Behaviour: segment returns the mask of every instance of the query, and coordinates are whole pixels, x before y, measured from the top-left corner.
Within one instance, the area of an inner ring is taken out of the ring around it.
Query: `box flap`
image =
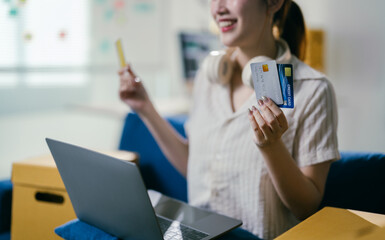
[[[349,211],[357,215],[374,224],[380,227],[385,227],[385,215],[381,214],[368,212],[355,210],[348,209],[348,211]]]
[[[43,156],[37,157],[27,159],[19,162],[13,163],[12,170],[12,181],[14,184],[18,184],[34,186],[64,190],[65,188],[52,156],[53,155],[47,155]],[[138,163],[139,159],[137,154],[132,152],[124,151],[103,151],[104,154],[123,160]]]
[[[310,239],[314,240],[335,239],[359,239],[380,227],[347,210],[343,209],[328,207],[326,207],[321,210],[278,237],[277,240],[293,240]]]
[[[14,184],[18,184],[51,188],[64,190],[65,188],[58,171],[55,163],[51,155],[47,155],[39,157],[31,158],[19,162],[13,163],[12,168],[12,181]]]
[[[385,239],[385,227],[383,228],[379,228],[375,229],[372,231],[366,234],[361,237],[357,238],[357,240],[378,240]]]

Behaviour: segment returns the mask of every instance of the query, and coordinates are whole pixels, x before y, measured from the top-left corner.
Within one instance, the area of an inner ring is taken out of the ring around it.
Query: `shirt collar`
[[[276,62],[282,64],[292,64],[293,66],[293,79],[296,80],[315,79],[319,79],[326,78],[326,76],[322,73],[312,68],[300,60],[294,55],[292,55],[289,47],[286,41],[282,39],[277,39],[279,40],[276,40],[278,50],[277,53]]]

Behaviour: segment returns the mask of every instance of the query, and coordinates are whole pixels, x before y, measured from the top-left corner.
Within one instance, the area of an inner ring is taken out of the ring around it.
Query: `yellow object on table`
[[[275,240],[303,240],[307,239],[318,240],[322,240],[326,239],[331,240],[374,240],[385,239],[385,235],[382,235],[385,231],[385,215],[366,212],[329,207],[325,207],[316,213],[278,237]],[[383,236],[382,238],[378,238],[379,235]]]

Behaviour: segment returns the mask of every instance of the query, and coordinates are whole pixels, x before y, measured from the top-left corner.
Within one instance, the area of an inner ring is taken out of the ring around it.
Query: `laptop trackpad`
[[[186,203],[182,202],[172,199],[157,192],[150,190],[148,192],[153,206],[156,214],[167,218],[171,220],[176,220],[187,225],[190,225],[203,218],[207,216],[211,215],[211,213],[188,205]]]

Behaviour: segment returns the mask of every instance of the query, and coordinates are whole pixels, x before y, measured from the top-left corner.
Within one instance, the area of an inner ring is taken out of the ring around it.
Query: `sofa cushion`
[[[101,230],[100,229],[88,224],[77,219],[70,221],[60,226],[55,229],[55,233],[61,237],[67,240],[85,239],[106,240],[118,240],[118,238],[111,235]]]
[[[320,207],[328,206],[351,209],[371,212],[385,214],[385,192],[383,184],[385,183],[385,154],[377,153],[353,152],[341,152],[341,159],[332,164],[329,173],[326,184],[324,197]]]
[[[85,239],[104,240],[117,240],[118,238],[107,233],[82,221],[76,219],[56,228],[55,233],[61,237],[67,240],[81,240]],[[248,232],[242,229],[237,228],[217,239],[222,240],[260,240],[260,239]]]
[[[121,138],[119,149],[124,150],[138,152],[140,157],[139,162],[140,170],[146,186],[149,189],[153,189],[171,197],[187,202],[187,185],[186,180],[169,162],[163,154],[151,134],[136,113],[129,113],[126,117]],[[185,115],[166,118],[171,125],[175,128],[178,133],[185,137],[185,133],[183,124],[188,117]]]
[[[7,233],[1,233],[0,236],[0,240],[10,240],[11,239],[10,236],[10,232],[5,232]]]

